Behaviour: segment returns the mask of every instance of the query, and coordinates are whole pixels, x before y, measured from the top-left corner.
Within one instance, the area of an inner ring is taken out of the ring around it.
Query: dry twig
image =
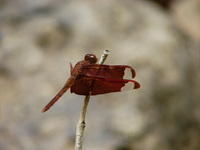
[[[82,145],[83,137],[85,126],[85,119],[87,108],[89,101],[90,95],[89,95],[85,97],[82,109],[80,115],[79,120],[77,124],[76,133],[75,148],[75,150],[82,150]],[[109,54],[109,50],[105,50],[102,55],[100,59],[99,64],[103,64]]]

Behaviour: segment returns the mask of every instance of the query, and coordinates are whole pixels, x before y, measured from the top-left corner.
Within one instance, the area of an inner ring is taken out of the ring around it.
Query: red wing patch
[[[134,78],[136,74],[134,69],[132,67],[124,65],[112,65],[114,66],[106,65],[95,64],[93,65],[88,65],[83,67],[83,69],[81,73],[84,76],[94,76],[113,79],[126,79],[123,77],[130,78],[128,79],[133,78]],[[128,74],[130,76],[127,76],[127,72]]]
[[[89,95],[89,93],[92,95],[104,94],[114,92],[118,92],[123,91],[136,89],[140,87],[140,84],[137,82],[133,80],[119,79],[104,78],[94,77],[83,77],[79,79],[76,79],[73,85],[70,89],[71,93],[74,93],[80,95]]]

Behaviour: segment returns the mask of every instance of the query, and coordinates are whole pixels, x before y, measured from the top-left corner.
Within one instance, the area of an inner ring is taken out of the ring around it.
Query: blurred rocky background
[[[110,0],[74,0],[0,0],[0,150],[67,150],[74,149],[75,130],[84,97],[67,92],[47,113],[40,113],[42,109],[55,95],[62,87],[70,75],[69,61],[74,65],[78,61],[82,60],[85,54],[93,53],[100,57],[104,49],[110,49],[110,54],[105,63],[114,65],[121,64],[133,66],[137,73],[135,80],[141,84],[141,88],[137,90],[95,96],[91,97],[86,118],[86,127],[84,136],[83,149],[88,150],[200,150],[200,144],[200,45],[200,0]]]

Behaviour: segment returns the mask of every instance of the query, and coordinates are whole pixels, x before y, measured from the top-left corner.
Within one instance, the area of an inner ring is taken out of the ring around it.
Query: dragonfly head
[[[89,61],[91,65],[92,64],[96,64],[97,60],[98,60],[94,54],[86,54],[84,59],[85,61]]]

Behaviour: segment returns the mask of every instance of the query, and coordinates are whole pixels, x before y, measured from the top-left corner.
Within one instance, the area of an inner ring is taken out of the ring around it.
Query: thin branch
[[[91,95],[89,95],[85,97],[82,109],[80,115],[80,116],[76,129],[76,139],[75,146],[75,150],[82,150],[82,145],[83,137],[85,126],[85,118],[88,104],[90,96]]]
[[[100,59],[99,64],[103,64],[109,54],[109,50],[105,50],[102,55]]]
[[[77,124],[76,131],[75,149],[76,150],[82,150],[82,146],[83,136],[86,122],[85,124],[85,120],[87,108],[89,101],[90,95],[89,95],[85,97],[82,109],[80,115],[79,120]],[[100,59],[99,64],[103,64],[109,54],[109,50],[105,50],[102,55]]]

